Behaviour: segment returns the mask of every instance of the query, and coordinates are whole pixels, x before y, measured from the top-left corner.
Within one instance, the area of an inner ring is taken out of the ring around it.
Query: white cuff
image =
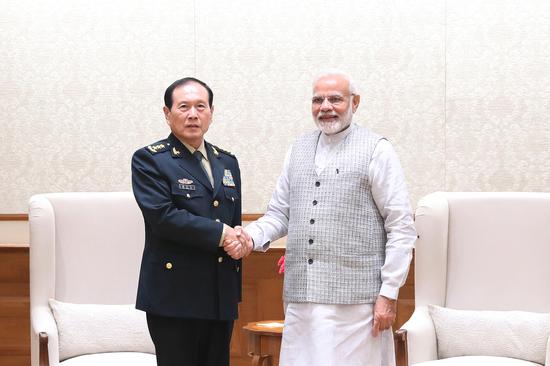
[[[399,288],[383,283],[381,287],[380,292],[379,294],[390,299],[397,300],[399,292]]]

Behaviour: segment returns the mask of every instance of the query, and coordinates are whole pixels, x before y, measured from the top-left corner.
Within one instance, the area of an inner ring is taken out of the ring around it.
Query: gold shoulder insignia
[[[161,152],[168,151],[168,145],[170,144],[163,140],[153,144],[147,146],[147,150],[152,154],[160,153]]]

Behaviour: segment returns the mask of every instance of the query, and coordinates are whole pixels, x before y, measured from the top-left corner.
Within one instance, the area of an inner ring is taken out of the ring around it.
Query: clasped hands
[[[241,226],[235,226],[235,228],[228,227],[226,227],[225,237],[223,243],[223,247],[226,252],[230,256],[234,259],[240,259],[249,255],[253,248],[253,242],[249,234],[245,232]]]

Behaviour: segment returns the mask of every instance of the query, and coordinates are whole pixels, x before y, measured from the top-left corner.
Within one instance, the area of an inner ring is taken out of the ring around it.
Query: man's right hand
[[[248,255],[249,255],[253,248],[253,243],[251,237],[245,232],[241,226],[237,226],[234,228],[226,227],[225,238],[223,244],[224,250],[234,259],[239,259]]]

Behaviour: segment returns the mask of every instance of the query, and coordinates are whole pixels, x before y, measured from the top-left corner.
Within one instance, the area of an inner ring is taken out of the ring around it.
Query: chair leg
[[[271,355],[253,355],[252,366],[272,366],[272,361],[271,363],[272,358]]]
[[[396,358],[396,366],[408,366],[408,352],[407,335],[407,331],[404,329],[400,329],[394,332],[394,339]]]
[[[49,366],[49,362],[48,343],[48,337],[47,333],[43,332],[39,332],[39,366]]]

